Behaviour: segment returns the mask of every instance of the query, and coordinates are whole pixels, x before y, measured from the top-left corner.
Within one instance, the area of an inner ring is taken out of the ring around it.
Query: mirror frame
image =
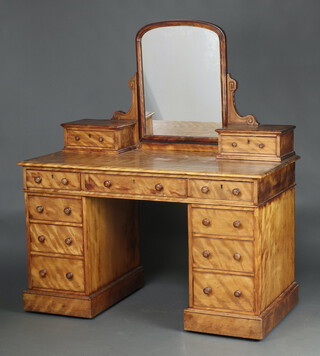
[[[204,28],[213,31],[218,35],[220,44],[220,71],[221,89],[222,127],[227,126],[227,65],[226,42],[226,37],[222,29],[215,25],[207,22],[182,20],[176,21],[166,21],[148,24],[139,30],[136,36],[136,49],[137,71],[138,103],[140,138],[143,141],[171,142],[200,143],[218,143],[218,137],[203,137],[179,136],[146,135],[146,130],[145,99],[144,93],[143,74],[142,52],[141,39],[145,33],[156,28],[172,26],[187,26]]]

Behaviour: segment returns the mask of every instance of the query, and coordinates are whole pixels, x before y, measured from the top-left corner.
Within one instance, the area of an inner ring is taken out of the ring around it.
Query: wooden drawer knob
[[[212,292],[212,288],[210,287],[206,287],[203,289],[203,293],[207,295],[208,295]]]
[[[236,297],[240,297],[242,293],[240,290],[236,290],[234,293],[235,298]]]
[[[46,277],[47,273],[48,272],[44,269],[43,269],[39,271],[39,273],[42,278]]]
[[[34,179],[35,183],[40,184],[42,181],[42,177],[41,176],[38,176],[34,177]]]
[[[102,143],[104,140],[104,138],[103,137],[99,137],[98,141]]]
[[[201,188],[201,192],[205,194],[209,192],[210,190],[208,186],[204,186]]]
[[[235,188],[232,190],[232,194],[236,196],[239,196],[241,192],[239,188]]]
[[[36,210],[38,213],[43,213],[44,209],[44,207],[42,206],[38,206],[37,205]]]
[[[67,274],[66,272],[66,278],[70,280],[71,279],[73,278],[73,273],[72,272],[68,272]]]
[[[210,223],[210,219],[206,218],[205,217],[202,221],[202,224],[205,226],[209,226],[211,222]]]
[[[63,185],[68,185],[69,182],[67,178],[63,178],[62,177],[61,182]]]
[[[232,145],[232,147],[237,147],[237,143],[235,142],[233,142]]]
[[[64,213],[67,215],[70,215],[72,211],[70,207],[68,207],[64,209]]]
[[[163,190],[164,186],[163,188],[163,185],[160,183],[156,184],[155,187],[156,191],[160,191],[159,192]]]
[[[80,136],[75,136],[75,140],[78,141],[80,140]]]
[[[241,226],[241,222],[238,220],[233,222],[233,226],[236,228],[239,228]]]
[[[105,182],[104,180],[104,185],[106,188],[110,188],[112,186],[112,182],[110,180],[106,180]]]
[[[40,235],[39,237],[38,235],[38,240],[40,243],[44,243],[45,241],[45,236],[44,235]]]
[[[241,257],[241,254],[239,253],[235,253],[233,256],[233,257],[236,261],[240,261]]]
[[[210,251],[208,250],[204,250],[202,254],[204,256],[202,257],[208,258],[210,255]]]
[[[73,241],[72,238],[69,237],[64,240],[67,245],[71,245]]]
[[[259,148],[261,148],[261,149],[265,147],[265,144],[261,143],[259,144]]]

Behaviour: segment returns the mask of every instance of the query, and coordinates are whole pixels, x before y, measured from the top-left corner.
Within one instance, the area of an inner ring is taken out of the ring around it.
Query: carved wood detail
[[[235,105],[235,101],[234,96],[238,86],[237,81],[231,77],[229,73],[227,75],[227,104],[228,108],[227,113],[227,125],[234,124],[242,124],[256,126],[260,125],[259,123],[253,115],[250,115],[242,116],[238,113]]]

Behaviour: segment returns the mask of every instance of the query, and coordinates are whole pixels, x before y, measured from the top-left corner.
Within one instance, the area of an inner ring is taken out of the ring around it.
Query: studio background
[[[319,141],[320,121],[319,103],[320,83],[320,3],[312,0],[299,1],[201,0],[84,0],[0,0],[0,151],[1,155],[0,196],[0,355],[199,355],[235,355],[266,355],[272,353],[280,355],[317,355],[319,346],[320,316],[319,202],[320,196]],[[83,118],[110,118],[115,110],[129,110],[131,99],[128,81],[136,71],[135,50],[135,36],[138,30],[147,23],[174,19],[206,20],[222,27],[227,36],[228,70],[240,85],[235,97],[240,114],[254,114],[262,124],[292,124],[297,126],[295,133],[295,150],[303,158],[297,162],[296,229],[296,245],[297,279],[301,286],[300,303],[264,341],[260,342],[183,332],[183,308],[187,306],[187,205],[149,202],[141,203],[141,227],[143,264],[146,270],[146,287],[93,320],[88,320],[28,313],[23,311],[21,291],[27,287],[27,272],[22,169],[15,164],[21,160],[58,151],[63,147],[63,131],[59,124]]]

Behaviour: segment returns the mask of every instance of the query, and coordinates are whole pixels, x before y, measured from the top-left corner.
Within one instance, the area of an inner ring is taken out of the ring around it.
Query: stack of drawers
[[[47,195],[44,193],[36,194],[37,188],[42,192],[48,190],[80,190],[80,173],[27,170],[26,175],[26,186],[34,192],[27,194],[28,237],[29,249],[30,288],[45,291],[72,292],[85,293],[83,232],[82,223],[82,198],[78,197],[54,196]]]

